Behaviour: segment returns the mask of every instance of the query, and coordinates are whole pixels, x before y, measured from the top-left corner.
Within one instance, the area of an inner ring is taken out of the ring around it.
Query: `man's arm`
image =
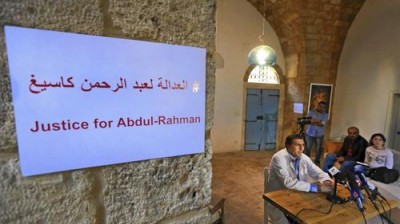
[[[315,119],[311,119],[311,124],[321,127],[325,125],[322,121],[322,120]]]
[[[307,163],[307,167],[309,174],[310,177],[319,182],[318,184],[316,183],[311,184],[311,187],[310,192],[322,192],[327,193],[332,191],[333,183],[332,179],[330,178],[328,174],[324,172],[310,160],[311,161],[306,161]]]
[[[352,159],[352,160],[357,161],[363,162],[365,158],[365,152],[367,145],[368,147],[368,142],[365,142],[367,141],[363,139],[359,139],[361,140],[355,144],[355,148],[354,150],[356,154]]]
[[[311,123],[320,127],[321,127],[325,126],[328,121],[328,117],[327,113],[323,113],[322,119],[311,119]]]
[[[386,160],[386,164],[385,164],[388,169],[393,169],[394,164],[394,160],[393,151],[392,153],[391,149],[387,149],[389,150],[387,154]]]
[[[308,162],[307,164],[308,168],[307,166],[308,172],[310,177],[322,184],[327,181],[332,181],[332,180],[329,175],[322,170],[317,166],[310,160],[309,164]]]
[[[337,154],[337,157],[344,157],[347,152],[348,147],[349,149],[350,139],[347,137],[346,137],[343,142],[342,146],[340,150]]]

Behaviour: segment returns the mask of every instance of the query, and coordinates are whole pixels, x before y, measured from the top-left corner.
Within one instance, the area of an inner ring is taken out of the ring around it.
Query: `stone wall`
[[[297,129],[296,118],[299,116],[293,112],[293,103],[303,103],[304,107],[304,116],[308,111],[309,89],[311,83],[332,84],[336,84],[337,69],[340,56],[347,33],[357,14],[366,0],[343,1],[345,0],[288,0],[280,1],[272,0],[268,1],[262,0],[247,0],[263,14],[274,29],[280,41],[285,58],[286,66],[286,84],[284,122],[283,126],[284,132],[282,138],[292,133]],[[330,136],[331,122],[328,122],[326,129],[325,136]],[[334,104],[332,97],[331,108]]]
[[[208,208],[211,197],[211,147],[209,136],[213,118],[214,88],[214,65],[211,60],[211,56],[215,50],[215,1],[211,0],[158,0],[154,1],[138,0],[133,1],[125,0],[73,0],[63,1],[49,0],[21,1],[4,0],[0,2],[0,160],[0,223],[210,223]],[[10,82],[4,36],[4,25],[10,25],[86,34],[125,38],[207,48],[207,103],[206,144],[205,153],[199,154],[78,170],[31,177],[22,177],[20,172]]]

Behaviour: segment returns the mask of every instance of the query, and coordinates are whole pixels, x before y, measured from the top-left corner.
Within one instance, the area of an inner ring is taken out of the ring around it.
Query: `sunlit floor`
[[[264,167],[267,167],[274,152],[274,150],[269,151],[245,151],[213,154],[212,161],[213,172],[212,183],[212,202],[213,204],[217,203],[220,198],[225,198],[225,224],[259,224],[263,223],[263,206],[264,206],[262,197],[264,190]]]
[[[225,198],[225,224],[259,224],[263,223],[263,207],[264,205],[262,197],[264,190],[264,168],[269,165],[271,158],[275,150],[269,151],[245,151],[213,154],[212,161],[213,174],[212,181],[212,204],[216,204],[221,198]],[[397,208],[392,211],[392,220],[396,223],[400,223],[400,210]],[[382,223],[378,216],[376,219],[367,221],[369,223]]]

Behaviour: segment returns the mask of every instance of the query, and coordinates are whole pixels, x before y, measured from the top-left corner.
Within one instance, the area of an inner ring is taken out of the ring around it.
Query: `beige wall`
[[[336,84],[335,88],[331,137],[334,138],[346,134],[347,127],[355,125],[360,128],[360,132],[365,138],[369,139],[372,134],[378,132],[384,132],[388,125],[387,110],[390,91],[396,91],[400,93],[400,28],[399,24],[400,18],[400,1],[384,0],[367,0],[364,4],[351,27],[348,33],[340,59]],[[388,132],[384,134],[388,137]]]
[[[388,137],[387,131],[390,122],[387,117],[389,100],[391,91],[400,93],[400,53],[395,46],[400,46],[400,29],[397,23],[400,19],[400,2],[388,0],[377,1],[367,0],[351,26],[341,53],[336,82],[334,86],[334,104],[332,108],[332,122],[331,133],[326,139],[339,137],[346,134],[347,127],[355,125],[359,127],[362,135],[368,139],[374,132],[382,132]],[[211,133],[213,152],[237,151],[242,150],[242,122],[244,118],[242,112],[243,75],[248,67],[247,60],[247,54],[253,47],[259,44],[258,37],[262,30],[262,15],[245,0],[217,0],[217,37],[216,47],[218,54],[216,66],[216,84],[214,116],[214,126]],[[278,39],[269,24],[266,22],[266,38],[267,44],[273,47],[277,52],[278,63],[286,75],[282,51]]]
[[[249,3],[245,0],[217,0],[217,25],[216,48],[218,55],[217,59],[215,103],[214,116],[214,126],[211,132],[211,136],[213,147],[213,153],[243,150],[241,146],[243,144],[242,133],[242,121],[244,118],[242,113],[243,91],[243,78],[248,67],[247,60],[247,56],[251,49],[260,45],[259,36],[262,32],[262,15]],[[283,70],[285,74],[285,67],[283,55],[279,41],[275,33],[269,24],[265,21],[265,43],[275,49],[277,53],[277,63]]]

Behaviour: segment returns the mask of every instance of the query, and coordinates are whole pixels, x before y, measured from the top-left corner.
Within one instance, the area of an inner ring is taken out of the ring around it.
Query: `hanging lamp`
[[[262,42],[262,44],[252,49],[248,55],[248,62],[250,65],[267,66],[272,66],[276,64],[276,53],[274,49],[264,44],[265,30],[265,0],[264,0],[263,4],[263,22],[262,33],[259,37],[260,42]]]

